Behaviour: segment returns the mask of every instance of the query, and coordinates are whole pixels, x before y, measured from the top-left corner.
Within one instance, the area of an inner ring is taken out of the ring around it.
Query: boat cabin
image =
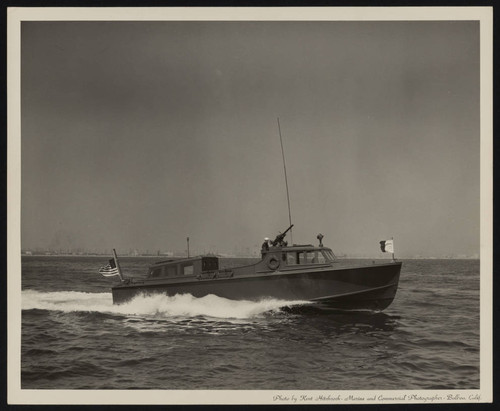
[[[272,246],[267,250],[262,252],[262,259],[254,264],[233,268],[220,269],[219,264],[219,258],[216,256],[199,256],[191,258],[171,259],[158,262],[150,266],[148,271],[147,278],[153,280],[160,279],[190,277],[194,277],[201,279],[228,278],[227,277],[251,275],[268,272],[294,270],[304,267],[313,268],[331,264],[335,260],[335,256],[330,248],[318,247],[309,244],[305,245],[281,246]]]
[[[148,278],[169,278],[195,275],[199,275],[206,272],[211,272],[219,270],[219,261],[217,256],[200,256],[198,257],[167,260],[158,262],[149,267]]]

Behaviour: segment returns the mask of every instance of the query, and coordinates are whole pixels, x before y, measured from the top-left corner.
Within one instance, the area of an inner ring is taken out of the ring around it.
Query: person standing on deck
[[[262,245],[262,250],[261,250],[262,252],[269,251],[269,238],[266,237],[264,240],[264,243]]]

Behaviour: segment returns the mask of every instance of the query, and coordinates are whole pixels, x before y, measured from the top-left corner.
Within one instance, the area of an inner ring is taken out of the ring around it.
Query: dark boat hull
[[[202,279],[193,278],[174,281],[147,281],[128,284],[121,284],[112,288],[113,302],[118,304],[126,302],[138,295],[163,294],[170,296],[178,294],[190,294],[198,298],[211,294],[234,300],[251,300],[256,301],[268,298],[280,299],[290,301],[311,301],[320,307],[328,309],[355,310],[382,310],[391,304],[397,291],[401,267],[401,262],[378,264],[345,268],[335,267],[308,270],[278,271],[245,276],[235,276],[230,278]]]

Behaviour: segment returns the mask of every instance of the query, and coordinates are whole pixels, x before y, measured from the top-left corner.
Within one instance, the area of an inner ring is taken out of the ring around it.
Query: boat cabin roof
[[[196,261],[200,260],[201,258],[208,257],[215,257],[213,256],[194,256],[196,257],[185,258],[187,257],[173,258],[171,259],[154,262],[153,265],[157,265],[161,264],[161,265],[169,263],[177,263],[181,261],[183,262]]]
[[[152,278],[157,277],[173,277],[197,274],[209,271],[214,271],[219,269],[218,256],[195,256],[197,257],[172,259],[165,260],[154,263],[149,267],[148,277]]]
[[[245,266],[237,267],[238,275],[248,275],[256,272],[275,271],[280,267],[280,270],[295,269],[299,266],[310,266],[328,264],[337,259],[330,248],[308,244],[295,244],[290,246],[283,244],[276,246],[272,246],[267,250],[262,250],[261,260],[255,263]],[[223,275],[233,275],[233,269],[219,268],[219,257],[215,255],[205,255],[188,258],[176,258],[159,261],[150,265],[147,278],[152,279],[168,277],[175,278],[190,276],[199,276],[208,275],[213,277],[214,273],[219,277]]]
[[[278,247],[270,247],[273,248],[280,248],[285,251],[300,251],[301,249],[314,250],[318,250],[327,249],[326,247],[322,247],[314,246],[311,244],[294,244],[290,246]]]
[[[292,244],[294,245],[280,246],[271,246],[268,251],[266,250],[265,252],[272,252],[281,251],[289,252],[312,251],[326,251],[333,252],[330,248],[322,246],[315,246],[311,244]]]

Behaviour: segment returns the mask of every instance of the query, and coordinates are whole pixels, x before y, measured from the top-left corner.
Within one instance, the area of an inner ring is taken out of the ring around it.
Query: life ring
[[[279,267],[280,263],[278,259],[276,257],[272,256],[269,260],[268,262],[268,266],[271,270],[275,270]]]

